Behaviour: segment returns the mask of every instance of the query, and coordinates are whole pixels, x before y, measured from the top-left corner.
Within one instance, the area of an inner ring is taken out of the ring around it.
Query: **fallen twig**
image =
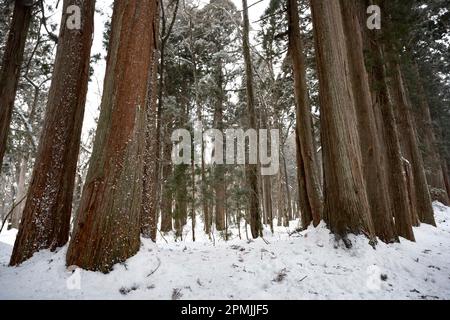
[[[155,273],[159,268],[161,265],[161,259],[160,261],[159,257],[157,257],[158,261],[158,265],[152,272],[147,275],[147,277],[149,277]]]

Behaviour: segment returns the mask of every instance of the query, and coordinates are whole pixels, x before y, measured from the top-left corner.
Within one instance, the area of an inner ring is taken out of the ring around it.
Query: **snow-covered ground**
[[[380,242],[374,251],[365,237],[352,236],[353,248],[347,250],[342,243],[337,243],[324,226],[289,236],[295,225],[288,228],[278,227],[274,236],[266,231],[265,240],[247,241],[243,232],[243,240],[235,238],[225,243],[217,234],[213,243],[198,230],[199,241],[192,242],[189,230],[184,241],[174,242],[172,236],[166,236],[168,243],[161,239],[156,245],[144,239],[140,252],[125,263],[116,265],[111,273],[104,274],[75,269],[68,270],[65,266],[65,247],[54,253],[47,251],[38,253],[29,261],[18,267],[7,267],[16,231],[4,231],[0,236],[0,299],[28,298],[35,299],[284,299],[450,299],[450,209],[435,202],[434,206],[438,229],[425,225],[415,229],[417,244],[402,239],[401,243],[387,245]]]

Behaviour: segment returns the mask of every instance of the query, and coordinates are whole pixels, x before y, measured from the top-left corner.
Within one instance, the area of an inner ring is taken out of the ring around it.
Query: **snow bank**
[[[450,209],[436,202],[434,205],[438,229],[425,225],[415,229],[417,244],[403,239],[400,244],[379,244],[375,251],[364,237],[350,236],[354,248],[349,250],[341,243],[337,243],[322,223],[317,229],[311,228],[300,234],[288,235],[296,227],[294,222],[289,228],[277,227],[275,235],[265,232],[265,240],[245,241],[245,231],[241,232],[243,240],[236,238],[237,230],[233,230],[234,238],[226,243],[216,234],[214,243],[201,234],[201,224],[198,225],[197,235],[198,241],[193,243],[188,229],[182,242],[174,242],[171,234],[165,237],[168,243],[162,239],[156,244],[144,239],[139,253],[124,263],[116,265],[111,273],[106,275],[77,269],[68,271],[65,265],[65,247],[54,253],[47,251],[40,252],[20,267],[7,267],[16,231],[4,231],[0,236],[0,299],[178,299],[450,299]]]

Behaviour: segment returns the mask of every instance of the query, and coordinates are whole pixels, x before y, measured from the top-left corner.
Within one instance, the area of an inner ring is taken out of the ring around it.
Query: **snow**
[[[166,236],[155,244],[144,238],[139,253],[122,264],[117,264],[109,275],[65,267],[65,247],[56,252],[42,251],[19,267],[7,267],[16,231],[4,231],[0,236],[0,299],[212,299],[450,299],[450,209],[436,202],[434,206],[438,229],[425,225],[415,229],[417,244],[403,239],[401,243],[388,245],[380,242],[375,251],[363,236],[350,236],[354,248],[346,249],[343,243],[336,243],[323,223],[317,229],[311,228],[299,234],[288,235],[296,228],[296,223],[292,222],[290,228],[276,227],[275,236],[265,230],[265,238],[249,242],[245,238],[245,231],[241,230],[243,241],[235,237],[227,243],[216,233],[214,243],[202,235],[200,222],[197,227],[197,242],[192,242],[189,229],[185,234],[183,241],[175,242],[172,235]]]

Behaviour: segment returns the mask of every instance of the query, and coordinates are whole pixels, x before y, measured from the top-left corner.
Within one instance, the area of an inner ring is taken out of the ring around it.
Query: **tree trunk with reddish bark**
[[[18,83],[20,75],[20,70],[23,58],[25,44],[32,16],[32,5],[29,4],[29,1],[21,0],[16,0],[12,20],[4,53],[0,77],[0,171],[1,173],[3,159],[5,152],[14,103]]]
[[[438,150],[437,141],[432,122],[428,100],[422,81],[417,63],[414,63],[413,66],[418,97],[418,110],[414,113],[418,131],[418,135],[421,142],[423,159],[424,163],[427,181],[430,189],[432,200],[436,200],[446,205],[450,204],[445,182],[445,171],[443,170],[441,157]]]
[[[368,68],[369,80],[371,91],[373,109],[376,117],[381,140],[381,145],[384,151],[383,162],[386,168],[386,176],[388,184],[388,194],[390,198],[390,215],[395,218],[395,227],[397,235],[413,241],[414,237],[412,226],[412,217],[415,216],[415,208],[411,198],[413,195],[409,184],[403,162],[398,130],[393,111],[393,105],[388,92],[388,84],[383,45],[381,41],[382,35],[373,31],[370,32],[366,30],[364,39],[365,49],[368,55],[368,60],[372,62]]]
[[[358,127],[363,164],[363,169],[370,208],[376,234],[381,240],[387,243],[393,242],[397,240],[393,219],[390,208],[390,199],[387,193],[387,182],[385,174],[385,167],[383,163],[383,157],[380,144],[380,135],[377,129],[375,114],[373,109],[367,71],[365,65],[362,33],[358,0],[340,0],[345,31],[349,57],[350,76],[352,80],[353,95],[355,100]]]
[[[414,187],[416,192],[415,197],[416,202],[415,205],[421,222],[436,226],[432,204],[423,164],[423,160],[418,146],[417,135],[414,121],[411,114],[411,108],[404,83],[402,72],[398,58],[393,48],[389,48],[392,61],[389,63],[391,70],[390,88],[393,101],[395,107],[396,117],[399,128],[403,151],[403,155],[410,163],[412,167],[412,171],[414,182]]]
[[[324,217],[331,230],[339,238],[343,239],[347,247],[352,246],[347,237],[347,233],[365,234],[374,242],[374,230],[366,190],[363,172],[363,165],[360,147],[356,115],[356,106],[352,91],[352,80],[350,76],[348,53],[345,40],[344,25],[341,14],[341,7],[339,1],[319,0],[311,0],[320,90],[321,123],[324,167]]]
[[[115,263],[123,262],[137,252],[140,246],[140,218],[142,202],[143,150],[145,141],[146,115],[149,102],[148,92],[151,86],[152,72],[155,72],[153,56],[156,47],[155,38],[155,16],[157,12],[157,3],[153,0],[127,1],[123,0],[114,2],[111,33],[100,117],[90,165],[66,259],[67,266],[76,265],[82,268],[96,271],[109,272]]]
[[[156,242],[158,215],[158,206],[160,178],[160,157],[161,153],[160,146],[160,138],[159,133],[161,120],[159,114],[160,110],[157,107],[158,90],[157,81],[157,76],[158,54],[157,50],[153,50],[152,63],[150,73],[151,78],[149,83],[148,100],[147,104],[144,158],[142,202],[140,222],[142,236]],[[157,48],[159,25],[159,0],[155,0],[155,7],[156,13],[153,17],[152,33],[153,37],[152,42]],[[157,138],[155,142],[155,135]]]
[[[288,0],[289,41],[289,51],[292,62],[294,78],[294,86],[296,105],[296,134],[298,178],[299,180],[298,185],[302,200],[302,222],[303,228],[307,228],[313,221],[314,227],[320,223],[323,208],[322,201],[322,192],[318,173],[316,153],[314,149],[311,111],[306,80],[306,72],[304,50],[300,32],[298,6],[296,0]]]
[[[10,264],[17,265],[29,258],[36,252],[42,249],[55,249],[64,245],[68,241],[75,179],[89,75],[90,54],[93,36],[95,0],[64,0],[62,19],[55,63],[44,122],[37,156],[19,231],[15,244]],[[68,22],[71,17],[67,12],[67,8],[72,5],[77,5],[81,9],[82,21],[80,30],[70,28]]]

